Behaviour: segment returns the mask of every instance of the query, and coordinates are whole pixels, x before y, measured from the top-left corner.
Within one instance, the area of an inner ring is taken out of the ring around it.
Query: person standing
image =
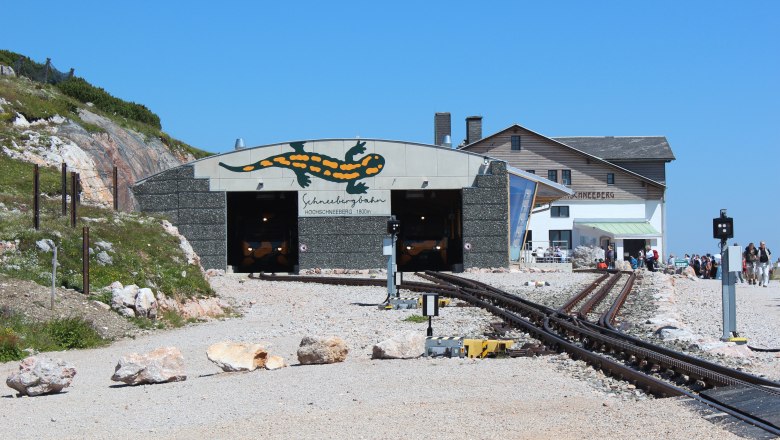
[[[638,252],[637,260],[638,264],[638,267],[641,268],[645,267],[645,256],[644,252],[641,248]],[[779,258],[778,264],[780,264],[780,260]]]
[[[652,249],[650,245],[646,246],[645,254],[645,258],[646,266],[649,271],[655,272],[656,269],[655,264],[656,264],[655,253]]]
[[[758,257],[758,251],[755,247],[754,243],[750,242],[743,254],[746,262],[748,285],[756,285],[756,272]]]
[[[759,278],[759,286],[767,287],[769,280],[769,272],[771,265],[771,252],[766,246],[765,242],[761,240],[758,250],[757,274]]]
[[[612,245],[609,245],[605,257],[608,268],[609,269],[614,269],[615,267],[615,252]]]

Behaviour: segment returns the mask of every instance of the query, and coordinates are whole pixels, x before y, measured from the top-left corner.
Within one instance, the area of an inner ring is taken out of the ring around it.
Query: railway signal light
[[[400,222],[394,217],[396,216],[391,216],[387,223],[387,232],[394,235],[399,233],[400,229]]]
[[[733,238],[734,234],[733,222],[733,218],[726,216],[726,210],[722,209],[719,217],[713,219],[713,238],[719,239],[723,241],[730,238]]]

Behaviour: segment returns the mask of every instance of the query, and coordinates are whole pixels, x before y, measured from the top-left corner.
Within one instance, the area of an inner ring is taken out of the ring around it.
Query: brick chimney
[[[444,145],[444,137],[447,135],[451,135],[451,114],[448,112],[436,112],[434,119],[434,144],[440,146]]]
[[[470,116],[466,118],[466,131],[467,135],[466,140],[466,145],[476,142],[482,138],[482,116]]]

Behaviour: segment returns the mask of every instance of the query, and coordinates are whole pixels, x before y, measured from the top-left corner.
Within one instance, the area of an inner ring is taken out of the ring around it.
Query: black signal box
[[[719,217],[713,219],[713,237],[717,239],[724,240],[731,238],[733,238],[734,234],[733,222],[733,218],[722,215]]]
[[[387,232],[390,234],[398,234],[400,230],[400,222],[394,218],[391,218],[387,223]]]

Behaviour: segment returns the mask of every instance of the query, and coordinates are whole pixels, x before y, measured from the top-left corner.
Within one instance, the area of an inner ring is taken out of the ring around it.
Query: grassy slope
[[[41,251],[35,242],[42,239],[51,239],[57,244],[59,264],[57,275],[57,284],[82,290],[81,260],[82,238],[82,226],[89,226],[91,248],[95,251],[90,258],[90,287],[93,292],[115,281],[147,287],[155,287],[166,294],[181,298],[213,294],[197,266],[189,265],[175,238],[164,232],[159,219],[141,215],[116,213],[108,209],[80,206],[77,214],[93,220],[80,220],[77,228],[70,228],[69,216],[61,217],[60,186],[59,170],[41,168],[41,192],[51,197],[41,197],[41,227],[37,232],[32,226],[33,165],[12,159],[0,152],[0,201],[10,210],[17,208],[18,212],[0,210],[0,241],[20,240],[18,253],[5,254],[0,271],[16,278],[31,280],[43,285],[50,283],[51,253]],[[95,245],[99,240],[112,243],[114,251],[110,253],[114,263],[106,266],[98,265],[96,257],[98,250]]]
[[[0,77],[0,97],[5,99],[9,104],[2,105],[6,113],[0,113],[0,144],[7,144],[20,135],[18,130],[12,129],[11,122],[17,112],[23,115],[30,121],[41,119],[46,119],[58,114],[73,120],[84,126],[88,131],[95,132],[102,131],[99,127],[82,122],[77,113],[79,108],[83,108],[112,120],[122,127],[136,131],[150,138],[158,138],[174,152],[186,152],[191,154],[197,159],[211,155],[211,153],[198,149],[171,137],[167,134],[153,126],[105,112],[93,107],[89,107],[75,99],[63,94],[56,86],[31,82],[24,78]]]

